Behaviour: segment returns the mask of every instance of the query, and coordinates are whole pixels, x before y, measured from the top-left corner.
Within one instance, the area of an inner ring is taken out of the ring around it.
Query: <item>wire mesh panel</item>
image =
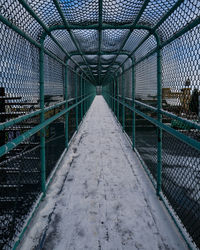
[[[26,112],[30,112],[31,109],[34,110],[38,107],[39,97],[39,56],[38,49],[32,45],[23,38],[18,35],[12,30],[7,28],[4,24],[0,23],[0,35],[1,41],[0,52],[1,56],[0,69],[0,87],[2,88],[2,92],[1,97],[5,99],[6,104],[5,116],[5,120],[21,115]]]
[[[198,99],[200,82],[199,69],[199,54],[200,50],[199,45],[195,42],[200,39],[200,26],[194,27],[194,29],[180,37],[180,38],[171,43],[162,50],[162,55],[163,61],[162,65],[163,75],[162,89],[163,93],[163,108],[181,117],[186,118],[192,120],[198,120],[199,105],[198,104],[199,100]]]
[[[37,182],[36,194],[32,194],[34,187],[31,182],[31,175],[33,181],[45,171],[44,157],[46,153],[46,177],[48,177],[65,147],[64,132],[68,130],[69,140],[76,130],[93,99],[93,95],[77,106],[70,110],[69,114],[58,118],[58,114],[66,108],[65,104],[51,108],[44,112],[43,105],[48,108],[64,100],[65,96],[68,100],[68,107],[75,104],[94,92],[94,87],[87,82],[91,80],[94,85],[103,85],[103,94],[109,105],[115,112],[124,129],[130,137],[135,135],[136,147],[154,178],[158,180],[157,194],[161,191],[158,185],[162,186],[163,192],[195,242],[199,248],[199,190],[199,129],[200,80],[199,75],[200,5],[198,0],[151,0],[147,1],[137,0],[101,0],[53,0],[0,0],[0,112],[0,126],[5,123],[22,115],[28,115],[27,119],[23,119],[0,131],[0,153],[4,144],[20,138],[21,135],[35,128],[39,128],[26,141],[22,140],[18,147],[12,148],[8,154],[3,154],[0,161],[1,169],[1,197],[0,205],[2,213],[2,222],[0,248],[12,246],[12,237],[16,235],[40,191],[40,185],[45,189],[45,183]],[[46,32],[43,55],[40,42]],[[40,121],[48,121],[52,121],[46,128],[42,127]],[[36,116],[29,117],[30,113],[39,111]],[[12,204],[7,210],[5,204]],[[163,164],[162,180],[160,171]],[[135,73],[132,74],[133,61]],[[85,78],[80,79],[78,72]],[[42,169],[41,174],[39,167],[39,161]],[[130,106],[125,108],[123,102]],[[163,129],[163,146],[161,131]],[[136,116],[132,107],[136,108]],[[43,93],[43,78],[44,80],[44,96]],[[40,140],[41,152],[38,145]],[[117,98],[114,102],[113,96]],[[39,152],[42,156],[40,160]]]
[[[148,32],[147,30],[133,30],[133,31],[126,42],[125,47],[124,45],[124,50],[127,51],[134,51],[138,45],[142,42],[143,38],[147,36]]]
[[[105,51],[112,51],[112,52],[120,49],[120,45],[125,39],[129,30],[119,30],[121,29],[112,30],[106,29],[108,30],[103,31],[102,36],[102,50]]]
[[[161,1],[150,0],[144,12],[139,21],[139,23],[143,23],[147,24],[151,27],[156,25],[163,15],[172,8],[177,1],[175,0],[168,0],[170,1],[160,0]]]
[[[184,27],[188,25],[187,24],[199,17],[200,9],[199,1],[197,0],[192,1],[188,0],[185,0],[184,2],[183,0],[179,7],[175,10],[174,11],[159,27],[158,30],[159,33],[162,34],[162,40],[166,40],[173,36],[176,33]],[[192,38],[193,38],[193,34],[189,37]],[[198,41],[200,40],[195,40]]]
[[[120,24],[129,23],[133,22],[137,15],[142,5],[142,1],[138,1],[128,0],[130,1],[117,0],[111,1],[107,0],[103,0],[103,20],[105,23],[116,24]]]
[[[52,0],[27,0],[27,2],[29,5],[42,21],[47,27],[54,26],[52,25],[58,24],[62,24],[62,19],[59,14],[57,9]],[[35,19],[34,24],[37,23]],[[32,27],[31,24],[30,27]]]
[[[37,40],[39,40],[39,36],[43,31],[42,27],[38,24],[35,20],[28,12],[19,2],[19,1],[12,0],[4,1],[6,0],[1,0],[0,3],[0,13],[15,25],[17,26],[26,33],[30,35],[33,38]],[[29,1],[30,3],[34,1]]]
[[[157,65],[156,55],[153,55],[135,66],[135,96],[136,100],[143,101],[141,102],[147,103],[153,106],[157,106],[157,75],[156,71]]]
[[[9,152],[5,157],[4,161],[0,163],[0,231],[0,245],[1,249],[10,249],[12,246],[14,237],[18,235],[36,199],[40,193],[41,188],[40,177],[40,150],[38,144],[38,139],[37,135],[30,138],[30,139]]]
[[[140,116],[136,115],[136,128],[135,126],[136,134],[135,141],[136,147],[146,165],[155,179],[156,179],[157,175],[157,136],[158,138],[157,128],[151,123],[146,120]]]
[[[61,117],[49,125],[45,130],[45,150],[46,158],[45,156],[46,162],[46,178],[48,178],[51,173],[64,150],[65,148],[65,139],[64,126],[65,128],[64,120],[65,120],[63,116]],[[59,111],[54,111],[57,112]]]
[[[162,175],[163,179],[163,191],[172,206],[183,223],[193,239],[199,247],[200,245],[200,211],[199,207],[200,197],[199,181],[200,167],[200,153],[196,150],[180,140],[176,138],[165,132],[164,131],[163,138],[163,157],[162,161],[163,165],[163,171]]]
[[[73,30],[73,33],[79,44],[82,51],[85,52],[96,52],[98,49],[98,31],[96,30],[91,29],[89,30]],[[67,46],[68,48],[68,45]]]
[[[82,0],[72,1],[74,0],[67,1],[63,1],[61,0],[60,3],[61,6],[64,14],[69,23],[73,24],[86,25],[96,23],[98,22],[98,2],[94,0]]]
[[[47,107],[52,105],[55,104],[55,103],[63,100],[64,77],[64,69],[62,65],[54,59],[53,59],[46,55],[45,57],[44,72],[44,90],[45,106]]]

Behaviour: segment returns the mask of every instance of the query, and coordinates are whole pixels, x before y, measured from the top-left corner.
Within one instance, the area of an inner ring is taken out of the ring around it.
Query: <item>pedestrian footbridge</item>
[[[200,48],[200,5],[199,0],[41,0],[0,0],[0,194],[0,249],[119,249],[200,249],[200,80],[199,76]]]

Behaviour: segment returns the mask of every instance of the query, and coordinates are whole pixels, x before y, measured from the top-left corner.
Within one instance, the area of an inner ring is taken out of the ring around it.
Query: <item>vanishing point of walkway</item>
[[[97,96],[94,101],[68,151],[64,158],[60,168],[34,221],[31,229],[28,233],[21,249],[33,249],[37,245],[37,249],[76,250],[88,249],[91,250],[122,250],[145,249],[149,250],[166,249],[177,249],[184,250],[186,248],[164,209],[157,198],[153,189],[150,184],[127,140],[121,130],[104,100],[102,96]]]

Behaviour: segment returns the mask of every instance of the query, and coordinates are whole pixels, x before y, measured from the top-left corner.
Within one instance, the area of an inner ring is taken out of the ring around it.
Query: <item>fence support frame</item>
[[[162,107],[162,93],[161,68],[161,55],[160,44],[160,40],[158,36],[155,36],[157,41],[158,50],[157,51],[157,118],[159,122],[162,122],[162,115],[160,111],[161,111]],[[162,130],[161,128],[157,128],[158,135],[157,136],[157,189],[156,191],[158,196],[160,196],[160,194],[162,187]]]
[[[40,81],[40,107],[41,111],[40,116],[40,121],[41,125],[45,120],[45,116],[44,107],[45,106],[44,99],[44,40],[42,40],[41,43],[41,45],[39,53],[39,65],[40,75],[39,73]],[[40,155],[41,173],[41,186],[42,192],[45,197],[46,193],[46,171],[45,146],[45,128],[42,128],[40,132]]]
[[[65,102],[66,100],[65,105],[65,110],[69,109],[68,108],[68,69],[67,67],[68,59],[66,59],[65,74],[64,92]],[[66,112],[65,117],[65,147],[67,150],[68,146],[68,115],[69,117],[68,112]]]
[[[133,57],[131,58],[132,62],[132,103],[133,109],[135,110],[135,73],[134,59]],[[132,147],[134,151],[135,148],[135,112],[136,111],[133,111],[132,114]]]

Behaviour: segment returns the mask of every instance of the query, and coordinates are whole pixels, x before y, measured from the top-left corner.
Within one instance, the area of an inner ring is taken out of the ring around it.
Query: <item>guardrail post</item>
[[[77,103],[78,101],[78,76],[76,72],[75,74],[75,100],[76,106],[75,110],[76,114],[76,130],[78,130],[78,107]]]
[[[84,97],[83,96],[83,80],[82,75],[81,73],[81,77],[80,81],[81,79],[80,86],[80,91],[81,93],[80,92],[81,97],[81,101]],[[81,121],[83,118],[83,102],[81,102]]]
[[[116,82],[114,78],[113,83],[113,91],[114,89],[113,94],[113,98],[114,96],[113,101],[114,104],[113,111],[115,115],[116,107],[116,103],[115,99],[116,93]]]
[[[67,101],[68,95],[68,88],[67,90],[68,84],[68,73],[67,69],[68,70],[67,66],[68,60],[66,60],[65,72],[65,76],[64,91],[64,95],[66,103],[65,104],[65,110],[69,109],[68,108],[68,99]],[[68,112],[66,112],[65,117],[65,148],[68,148]]]
[[[132,57],[132,104],[134,111],[132,113],[132,147],[134,151],[135,145],[135,71],[134,60]]]
[[[115,78],[117,79],[117,118],[119,122],[119,77]]]
[[[44,49],[43,42],[42,40],[39,56],[39,61],[40,79],[40,106],[41,112],[40,117],[40,121],[41,125],[45,120],[44,107]],[[45,154],[45,128],[44,128],[40,130],[40,154],[41,172],[41,188],[44,195],[45,197],[46,193],[46,173]]]
[[[83,79],[83,93],[85,99],[85,79]],[[86,101],[84,99],[83,108],[84,116],[86,112],[86,106],[85,108],[86,103],[85,105]]]
[[[161,122],[162,122],[162,116],[160,111],[162,107],[162,92],[161,73],[161,51],[159,45],[160,45],[158,40],[157,62],[157,101],[157,112],[158,121]],[[157,194],[159,197],[160,193],[162,184],[162,130],[161,128],[157,128],[158,134],[157,154]]]
[[[122,99],[123,103],[122,110],[122,122],[123,132],[125,129],[125,105],[124,107],[125,99],[125,86],[124,71],[124,67],[122,67]]]

